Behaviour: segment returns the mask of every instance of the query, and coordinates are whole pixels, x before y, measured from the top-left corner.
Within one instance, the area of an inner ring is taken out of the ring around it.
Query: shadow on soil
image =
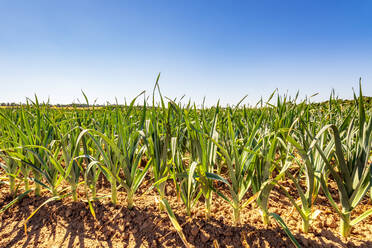
[[[64,247],[92,247],[92,243],[97,247],[115,247],[119,244],[123,247],[181,247],[182,243],[165,213],[161,213],[155,208],[147,207],[143,209],[135,208],[129,210],[125,207],[102,204],[98,202],[95,205],[96,220],[92,217],[87,204],[82,202],[72,203],[65,203],[58,201],[50,203],[40,209],[27,223],[27,237],[24,231],[24,221],[32,212],[35,208],[30,206],[38,206],[48,198],[41,197],[26,197],[18,203],[18,207],[13,209],[8,213],[3,213],[0,225],[3,237],[12,236],[4,243],[5,247],[38,247],[43,246],[60,247],[62,243]],[[282,229],[273,227],[260,229],[251,224],[247,224],[237,227],[226,224],[222,218],[218,219],[212,218],[207,221],[197,218],[187,219],[183,216],[177,216],[178,221],[181,225],[189,243],[196,247],[212,247],[217,244],[221,247],[229,246],[238,247],[292,247],[291,243]],[[332,247],[330,240],[342,247],[357,247],[350,243],[345,243],[330,231],[324,230],[320,233],[316,233],[317,239],[306,239],[300,234],[294,235],[303,247]],[[358,247],[372,247],[372,242],[367,241]]]

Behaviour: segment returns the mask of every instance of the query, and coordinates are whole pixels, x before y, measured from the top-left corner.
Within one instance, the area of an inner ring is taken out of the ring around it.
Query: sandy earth
[[[113,206],[107,198],[95,203],[96,220],[91,216],[87,203],[82,201],[74,202],[68,198],[46,204],[27,223],[27,236],[24,229],[25,219],[42,203],[47,199],[46,192],[44,197],[25,197],[11,208],[0,215],[0,247],[147,247],[182,247],[182,243],[170,222],[166,213],[159,212],[154,197],[157,192],[151,191],[135,199],[136,206],[132,211],[126,208],[125,193],[119,190],[117,206]],[[186,218],[184,205],[178,201],[170,181],[167,189],[168,199],[173,209],[189,243],[196,247],[292,247],[292,244],[282,229],[271,218],[271,226],[266,227],[262,224],[258,209],[250,205],[241,212],[241,225],[237,227],[233,226],[231,217],[232,213],[230,207],[220,198],[214,197],[213,211],[212,218],[205,222],[203,202],[199,202],[193,212],[192,218]],[[321,213],[311,226],[310,234],[304,235],[301,231],[301,221],[299,216],[279,189],[274,188],[270,201],[270,211],[279,214],[288,225],[297,239],[303,247],[372,247],[372,215],[357,225],[353,230],[351,236],[347,241],[342,239],[338,233],[338,223],[339,219],[323,196],[318,197],[316,208],[320,209]],[[7,194],[8,186],[0,183],[0,209],[12,200]],[[367,196],[353,214],[355,216],[372,207]],[[102,183],[98,192],[102,194],[109,194],[107,183]],[[149,185],[147,180],[139,191],[139,195],[145,192]],[[283,183],[289,190],[293,187],[289,182]],[[84,199],[84,193],[79,191],[81,199]]]

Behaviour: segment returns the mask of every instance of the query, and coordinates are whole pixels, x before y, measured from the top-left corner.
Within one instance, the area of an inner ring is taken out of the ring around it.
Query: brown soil
[[[48,198],[46,193],[41,197],[28,196],[24,198],[5,212],[0,215],[0,247],[138,247],[183,247],[182,243],[168,218],[167,214],[159,211],[155,202],[156,191],[151,191],[135,199],[136,207],[131,210],[126,209],[125,192],[119,191],[117,207],[112,205],[109,198],[105,198],[94,204],[97,221],[93,218],[89,211],[88,203],[84,202],[84,193],[79,191],[81,201],[75,202],[68,198],[46,204],[27,222],[27,236],[24,229],[25,219]],[[254,206],[249,206],[241,212],[241,225],[237,227],[232,224],[231,209],[221,198],[214,197],[213,211],[212,218],[206,222],[204,218],[204,204],[200,201],[195,208],[191,219],[185,216],[184,204],[177,201],[173,188],[170,183],[167,187],[168,199],[173,209],[189,243],[196,247],[292,247],[292,243],[281,228],[280,228],[272,218],[270,227],[266,227],[262,224],[259,212]],[[321,213],[311,226],[310,234],[304,235],[301,231],[301,221],[299,215],[279,189],[275,188],[272,192],[269,210],[278,214],[283,218],[297,239],[303,247],[372,247],[372,215],[354,228],[350,237],[347,241],[342,239],[338,233],[338,225],[339,217],[334,212],[324,197],[320,196],[317,202],[316,209],[320,209]],[[12,200],[7,196],[8,186],[0,183],[0,209]],[[372,207],[366,198],[354,212],[355,216]],[[100,195],[110,193],[104,182],[99,191]],[[150,185],[145,182],[138,195],[143,194]],[[283,183],[289,189],[294,189],[290,183]]]

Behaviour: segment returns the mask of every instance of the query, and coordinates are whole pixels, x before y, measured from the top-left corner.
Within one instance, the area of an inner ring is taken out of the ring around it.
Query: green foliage
[[[204,104],[199,108],[191,102],[183,104],[162,96],[157,77],[150,106],[143,91],[128,104],[99,106],[91,105],[83,92],[86,103],[83,107],[56,108],[46,103],[28,99],[26,104],[15,108],[0,108],[0,167],[5,176],[2,181],[9,185],[9,194],[15,199],[0,211],[4,211],[29,192],[50,194],[50,201],[70,196],[77,202],[79,188],[84,190],[91,212],[95,217],[94,202],[97,198],[97,186],[100,179],[107,180],[111,186],[111,201],[116,204],[121,190],[126,192],[128,209],[134,206],[136,193],[147,175],[159,194],[159,208],[167,212],[182,239],[182,232],[167,201],[166,184],[173,184],[179,200],[185,205],[186,214],[190,216],[194,207],[200,200],[204,201],[207,219],[212,215],[213,198],[220,197],[231,205],[234,223],[239,225],[241,209],[254,202],[262,214],[262,221],[269,226],[270,215],[282,226],[296,246],[298,245],[280,217],[270,213],[268,204],[272,189],[276,187],[280,188],[300,215],[303,223],[303,232],[308,232],[316,212],[316,200],[321,188],[340,218],[340,232],[345,238],[349,235],[352,227],[372,213],[371,209],[351,220],[351,213],[371,188],[372,101],[366,101],[360,89],[359,97],[355,96],[355,101],[342,102],[332,94],[328,102],[320,104],[313,104],[306,100],[297,104],[298,93],[294,99],[277,94],[276,103],[272,103],[275,99],[275,91],[265,103],[262,99],[255,107],[242,106],[243,98],[236,106],[223,108],[218,104],[207,109]],[[339,192],[341,208],[333,198],[328,187],[330,179],[335,181]],[[299,196],[296,200],[282,183],[288,180],[292,182]],[[143,103],[137,101],[140,96],[144,97]]]

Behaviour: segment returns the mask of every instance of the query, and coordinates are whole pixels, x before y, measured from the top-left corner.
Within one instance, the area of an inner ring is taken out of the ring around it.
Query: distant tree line
[[[101,107],[114,106],[125,107],[125,105],[121,104],[117,105],[108,103],[104,104],[98,104],[90,105],[82,103],[62,104],[58,104],[42,103],[43,106],[43,104],[59,108],[69,108],[73,107],[82,108],[86,108],[94,106],[97,107]],[[5,107],[14,107],[25,106],[28,104],[24,103],[17,103],[11,102],[13,103],[0,103],[0,106]],[[352,104],[354,100],[344,99],[334,99],[331,101],[335,101],[342,104]],[[364,96],[364,101],[367,106],[371,106],[372,104],[372,97]],[[329,99],[328,101],[320,102],[316,103],[316,102],[310,104],[320,105],[329,103]]]

